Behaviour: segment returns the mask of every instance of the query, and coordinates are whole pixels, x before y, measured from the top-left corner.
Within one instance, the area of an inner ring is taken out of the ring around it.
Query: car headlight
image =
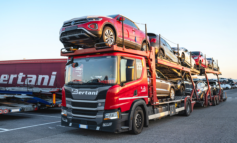
[[[117,111],[118,112],[106,113],[105,116],[104,120],[118,119],[119,117],[119,112]]]
[[[103,19],[101,18],[88,18],[88,21],[101,21]]]
[[[67,116],[67,110],[62,109],[61,114],[62,115]]]
[[[194,57],[193,59],[198,59],[198,57]]]

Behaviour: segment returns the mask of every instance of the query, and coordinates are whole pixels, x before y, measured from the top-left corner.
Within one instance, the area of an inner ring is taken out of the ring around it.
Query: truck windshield
[[[116,78],[117,76],[117,68],[116,70],[117,64],[117,57],[115,56],[104,56],[102,57],[94,57],[88,58],[74,59],[74,61],[73,62],[78,64],[77,67],[72,67],[72,65],[68,65],[66,68],[66,75],[65,84],[72,85],[77,84],[75,85],[82,84],[116,84],[117,82]]]
[[[201,52],[192,52],[190,53],[194,56],[199,56],[199,53]]]

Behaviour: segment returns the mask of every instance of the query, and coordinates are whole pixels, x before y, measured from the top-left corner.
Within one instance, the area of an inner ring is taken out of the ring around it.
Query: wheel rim
[[[112,31],[109,29],[108,28],[105,32],[104,36],[105,38],[105,42],[106,42],[111,45],[114,43],[114,35],[113,31]]]
[[[160,49],[159,53],[159,57],[162,57],[163,59],[164,55],[163,53]]]
[[[137,113],[135,119],[136,128],[141,128],[142,124],[142,117],[140,113]]]
[[[173,99],[174,99],[174,91],[175,90],[171,89],[170,98]]]
[[[182,85],[182,91],[181,95],[184,96],[184,87]]]
[[[143,43],[142,48],[143,51],[146,51],[147,46],[145,45],[147,44]]]
[[[182,62],[184,62],[184,58],[185,60],[184,56],[183,54],[181,58]]]
[[[190,111],[190,108],[189,103],[188,101],[187,108],[187,113],[191,112]]]

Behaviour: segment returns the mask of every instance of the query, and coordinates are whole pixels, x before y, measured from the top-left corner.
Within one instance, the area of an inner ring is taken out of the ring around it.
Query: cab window
[[[120,71],[121,83],[124,83],[135,80],[134,68],[135,62],[133,59],[128,59],[122,58],[120,62]]]
[[[142,61],[140,59],[136,59],[136,75],[138,80],[140,78],[142,74]]]

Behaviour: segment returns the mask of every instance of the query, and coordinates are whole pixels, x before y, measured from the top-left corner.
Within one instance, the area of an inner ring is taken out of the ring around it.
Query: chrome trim
[[[70,98],[66,98],[67,101],[76,102],[80,102],[93,103],[98,103],[105,102],[105,99],[100,99],[95,101],[87,100],[75,100]]]
[[[166,112],[163,112],[155,114],[149,116],[149,120],[156,118],[157,118],[169,115],[169,111],[164,111]]]
[[[84,33],[80,33],[78,34],[77,34],[66,36],[59,37],[62,39],[63,38],[67,38],[71,37],[76,36],[76,37],[82,35],[89,37],[88,38],[90,37],[86,34]]]
[[[91,118],[103,118],[103,115],[90,116],[86,115],[74,114],[71,115],[77,117]]]
[[[83,27],[80,27],[76,29],[82,29],[83,30],[90,35],[94,37],[98,37],[97,36],[93,34],[84,28]],[[60,37],[62,33],[67,31],[63,31],[60,33]]]
[[[185,110],[185,108],[183,107],[179,108],[176,108],[176,112],[179,112]]]
[[[91,110],[95,111],[104,110],[104,106],[99,107],[95,108],[89,108],[79,107],[75,107],[67,104],[66,106],[69,108],[73,109],[86,110]]]

